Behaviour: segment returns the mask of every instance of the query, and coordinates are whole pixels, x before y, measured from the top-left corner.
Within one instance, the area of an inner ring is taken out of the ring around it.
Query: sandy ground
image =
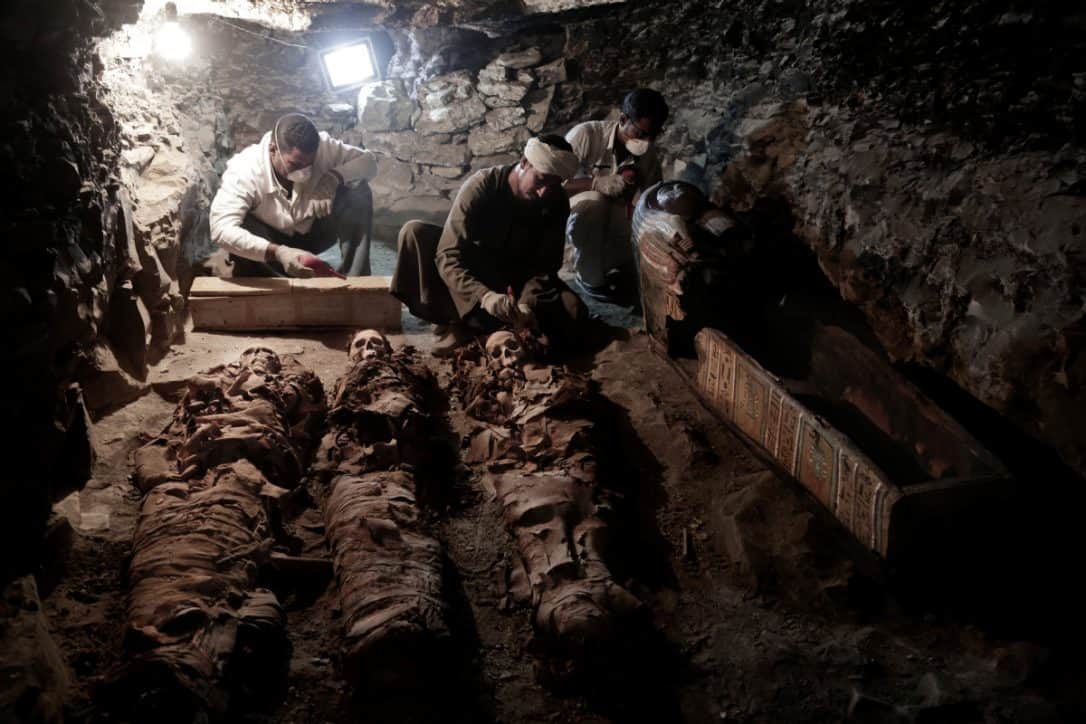
[[[573,363],[590,371],[616,410],[611,448],[604,456],[610,478],[623,494],[620,579],[645,602],[652,615],[652,631],[631,641],[627,659],[570,691],[543,682],[531,650],[528,613],[509,602],[504,581],[512,546],[470,467],[456,466],[426,512],[434,534],[445,545],[449,562],[449,595],[463,667],[455,690],[437,693],[419,720],[507,722],[718,721],[841,721],[935,721],[1006,722],[1083,720],[1082,667],[1035,643],[999,640],[923,608],[902,610],[884,584],[880,564],[866,554],[796,486],[777,477],[756,454],[705,410],[670,365],[655,356],[627,310],[596,308],[606,319],[625,327],[597,352]],[[124,611],[123,571],[140,498],[128,480],[131,451],[168,421],[179,386],[190,374],[233,359],[248,346],[259,345],[297,357],[318,374],[328,390],[344,369],[347,331],[268,336],[191,333],[150,372],[151,393],[97,421],[94,431],[98,460],[92,482],[56,507],[76,528],[73,549],[56,572],[60,582],[44,596],[45,611],[77,681],[72,720],[99,720],[93,702],[93,684],[121,661]],[[334,588],[285,594],[292,651],[288,689],[279,703],[251,721],[410,721],[395,702],[350,702],[350,686],[337,674],[338,609]],[[424,352],[432,342],[425,325],[406,317],[404,333],[390,336],[393,346],[412,344]],[[447,443],[455,448],[464,418],[454,398],[450,401]],[[449,379],[449,363],[427,358],[441,380]]]

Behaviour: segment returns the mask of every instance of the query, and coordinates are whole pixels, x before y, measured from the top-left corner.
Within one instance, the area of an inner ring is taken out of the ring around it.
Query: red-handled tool
[[[300,257],[300,262],[305,266],[313,270],[316,277],[335,277],[341,279],[346,279],[346,276],[338,272],[330,265],[315,255],[309,254],[305,254]]]

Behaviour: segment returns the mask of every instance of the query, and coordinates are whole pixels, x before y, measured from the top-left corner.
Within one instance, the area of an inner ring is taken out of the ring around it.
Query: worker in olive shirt
[[[210,209],[211,239],[230,254],[234,277],[279,276],[310,277],[330,268],[314,256],[339,241],[342,259],[338,272],[351,276],[370,275],[370,237],[372,222],[372,196],[367,182],[376,176],[376,160],[371,152],[333,139],[301,114],[289,114],[278,119],[271,132],[230,159]]]
[[[447,329],[432,351],[436,355],[448,354],[475,333],[492,331],[504,325],[532,324],[559,346],[572,341],[574,325],[588,315],[582,301],[557,277],[562,261],[569,202],[561,183],[575,172],[579,161],[561,136],[549,135],[529,140],[519,163],[480,170],[465,181],[455,199],[444,228],[418,221],[407,222],[399,233],[397,264],[390,291],[405,303],[412,314]]]

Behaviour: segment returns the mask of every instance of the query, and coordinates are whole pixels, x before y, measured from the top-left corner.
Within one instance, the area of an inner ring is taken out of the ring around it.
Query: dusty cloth
[[[536,138],[532,138],[527,142],[524,152],[525,158],[538,170],[542,173],[558,176],[565,180],[573,176],[579,168],[579,159],[574,153],[548,145]]]
[[[608,272],[614,269],[632,270],[634,261],[631,247],[628,202],[626,198],[610,198],[596,191],[585,191],[570,198],[571,210],[565,236],[573,248],[575,268],[583,282],[594,287],[604,286]],[[623,169],[632,168],[636,170],[636,188],[638,192],[662,180],[661,164],[654,145],[640,158],[624,152],[621,159],[616,151],[618,121],[590,121],[576,125],[565,135],[581,163],[575,178],[585,178],[618,173],[620,162]]]
[[[319,181],[328,170],[335,170],[341,175],[345,184],[370,180],[376,176],[376,160],[371,152],[340,142],[322,131],[309,182],[294,185],[290,193],[279,182],[272,167],[269,147],[271,132],[265,134],[259,143],[251,145],[233,157],[229,162],[220,187],[212,202],[210,213],[211,238],[214,242],[236,256],[256,261],[264,261],[268,241],[245,229],[242,224],[248,214],[264,224],[289,236],[307,234],[316,221],[311,209],[311,194]]]
[[[481,331],[492,331],[502,324],[477,306],[470,309],[467,314],[461,315],[437,267],[436,260],[439,246],[444,237],[442,227],[419,221],[411,221],[404,225],[399,234],[397,266],[391,284],[391,293],[405,303],[413,315],[438,325],[461,321]],[[543,333],[559,344],[576,339],[576,326],[588,317],[588,312],[583,302],[556,274],[536,275],[519,287],[514,285],[517,301],[532,309]]]
[[[337,271],[348,276],[367,276],[371,274],[370,254],[373,210],[372,194],[366,181],[359,181],[353,186],[341,186],[337,192],[330,215],[316,220],[307,233],[289,235],[261,221],[252,213],[246,215],[241,228],[265,240],[318,254],[328,249],[338,240],[342,259]],[[233,266],[233,276],[240,277],[287,276],[278,262],[256,261],[230,254],[229,259]]]

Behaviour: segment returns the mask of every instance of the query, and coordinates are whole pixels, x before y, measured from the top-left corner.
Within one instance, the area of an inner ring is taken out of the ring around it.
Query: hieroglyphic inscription
[[[765,380],[759,378],[747,363],[741,360],[737,364],[736,377],[736,403],[734,409],[734,420],[741,430],[758,442],[762,441],[766,417],[767,393],[767,384]]]
[[[836,516],[850,531],[855,532],[855,521],[856,517],[855,504],[855,478],[857,462],[855,457],[851,455],[842,448],[840,452],[840,461],[838,467],[838,476],[836,488],[836,502],[833,510]]]
[[[796,475],[796,466],[795,455],[800,411],[799,407],[786,400],[782,402],[782,409],[780,427],[780,437],[778,459],[787,471],[792,475]]]
[[[832,441],[819,427],[811,417],[804,417],[804,422],[800,436],[801,447],[797,478],[824,504],[832,510],[834,504],[832,484],[836,451]]]
[[[860,541],[870,547],[875,548],[875,541],[874,536],[876,511],[874,503],[878,488],[882,483],[873,471],[862,463],[857,469],[856,476],[853,532]]]
[[[764,438],[764,445],[769,454],[775,456],[777,455],[777,448],[780,432],[780,424],[782,405],[782,394],[777,390],[771,388],[769,394],[769,401],[767,409],[767,413],[766,430]]]

